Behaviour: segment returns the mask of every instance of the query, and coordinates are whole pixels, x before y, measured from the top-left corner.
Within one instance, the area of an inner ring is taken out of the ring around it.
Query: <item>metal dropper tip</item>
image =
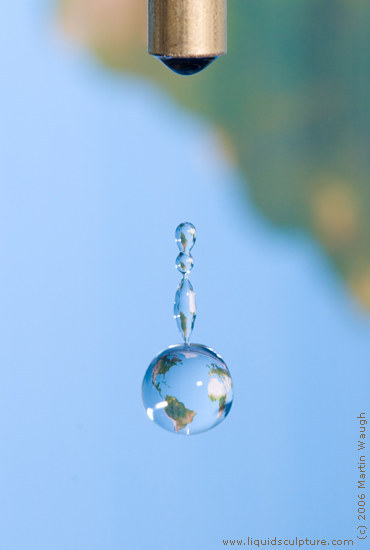
[[[227,0],[148,0],[148,52],[159,59],[174,72],[181,75],[192,75],[201,71],[211,64],[216,58],[226,53],[227,49],[227,34],[226,30],[227,14]]]

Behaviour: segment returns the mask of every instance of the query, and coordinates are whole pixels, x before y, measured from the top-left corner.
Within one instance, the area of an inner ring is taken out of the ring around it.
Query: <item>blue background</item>
[[[356,537],[358,415],[369,403],[370,325],[368,317],[358,310],[318,246],[304,234],[278,231],[259,216],[242,190],[239,173],[227,163],[211,126],[180,109],[162,90],[143,80],[110,76],[68,48],[52,29],[53,16],[33,0],[4,6],[0,40],[0,550],[191,549],[213,550],[223,547],[221,539],[255,537]],[[177,224],[185,219],[194,223],[198,231],[192,282],[197,295],[198,315],[192,339],[211,346],[224,357],[233,375],[236,401],[227,420],[211,432],[188,438],[167,433],[149,422],[141,403],[140,384],[148,363],[163,348],[180,340],[171,310],[179,277],[173,266],[177,251],[172,235]]]

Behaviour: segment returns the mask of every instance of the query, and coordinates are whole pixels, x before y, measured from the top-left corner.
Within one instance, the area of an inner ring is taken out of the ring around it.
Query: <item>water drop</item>
[[[176,229],[175,234],[175,240],[179,248],[180,252],[189,253],[193,247],[196,241],[196,230],[193,224],[188,222],[184,222],[179,225]]]
[[[193,75],[201,71],[211,64],[218,56],[210,57],[188,57],[184,58],[165,56],[158,56],[158,59],[164,63],[167,67],[177,74],[185,76]]]
[[[171,432],[188,435],[199,433],[211,429],[223,420],[229,412],[233,401],[233,392],[231,375],[223,359],[210,348],[203,345],[188,343],[193,329],[196,315],[195,293],[188,276],[194,262],[190,252],[195,243],[196,237],[195,227],[187,222],[179,225],[176,230],[175,238],[180,250],[175,265],[183,275],[175,296],[174,313],[178,328],[184,343],[170,346],[153,359],[146,372],[142,385],[142,397],[147,416],[158,425]]]
[[[186,435],[201,433],[214,427],[222,421],[228,414],[231,408],[233,397],[233,391],[230,373],[223,359],[205,346],[197,344],[179,344],[168,348],[159,354],[152,362],[146,372],[142,386],[142,395],[145,408],[150,419],[163,428],[171,432]]]
[[[185,342],[188,342],[195,323],[196,313],[195,293],[191,284],[188,278],[183,277],[176,292],[174,306],[174,316],[176,320],[179,331]]]
[[[193,266],[194,261],[193,258],[190,253],[182,253],[182,252],[177,256],[176,261],[176,268],[183,274],[189,274]]]

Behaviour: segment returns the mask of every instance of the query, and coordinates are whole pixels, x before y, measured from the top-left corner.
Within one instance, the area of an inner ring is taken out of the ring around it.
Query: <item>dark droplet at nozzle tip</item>
[[[177,74],[185,76],[193,75],[203,70],[213,62],[217,57],[190,57],[182,58],[178,57],[158,56],[158,59],[164,63],[167,67]]]

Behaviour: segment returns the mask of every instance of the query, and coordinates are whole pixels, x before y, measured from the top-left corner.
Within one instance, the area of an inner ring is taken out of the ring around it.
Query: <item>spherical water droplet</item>
[[[182,274],[186,274],[190,273],[190,272],[193,267],[194,262],[193,258],[190,253],[181,253],[177,256],[176,261],[176,267]]]
[[[148,417],[163,428],[171,432],[187,435],[200,433],[212,428],[221,422],[228,414],[231,408],[233,399],[232,379],[229,370],[221,357],[208,347],[197,344],[180,344],[167,348],[154,358],[147,370],[142,385],[142,393],[143,401]]]
[[[175,234],[175,240],[179,248],[180,252],[188,253],[193,247],[195,243],[196,239],[196,230],[193,224],[189,222],[184,222],[179,225],[176,229]]]

